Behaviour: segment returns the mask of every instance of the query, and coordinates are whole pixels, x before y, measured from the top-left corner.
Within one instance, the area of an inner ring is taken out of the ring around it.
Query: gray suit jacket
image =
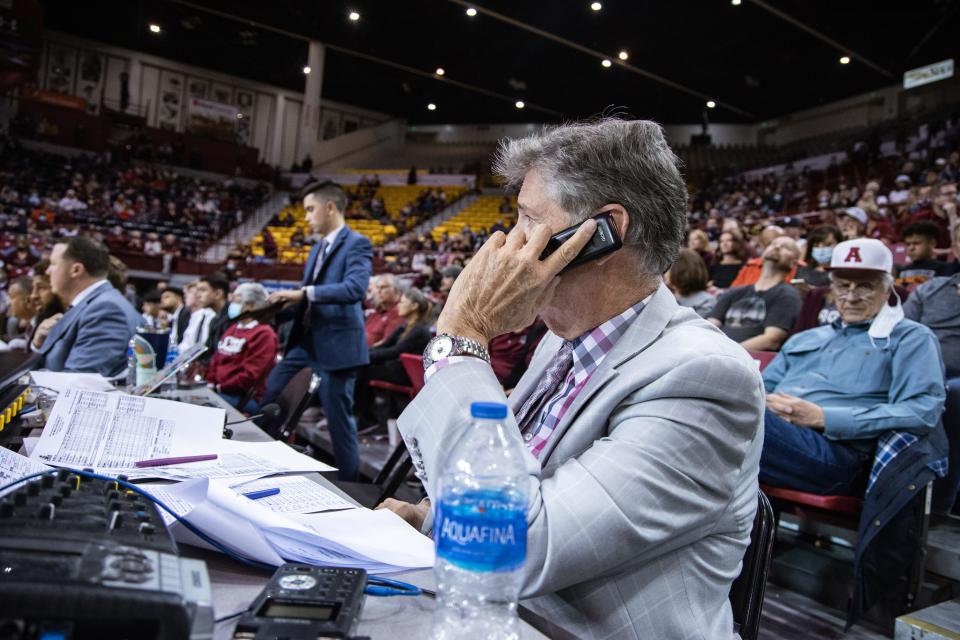
[[[95,372],[110,377],[121,374],[127,365],[126,356],[128,342],[135,332],[141,318],[126,299],[108,283],[100,286],[78,304],[70,307],[52,329],[38,352],[44,356],[44,367],[53,371]]]
[[[582,638],[734,639],[729,587],[739,573],[756,507],[758,465],[762,447],[764,392],[758,369],[747,353],[691,310],[679,307],[670,291],[663,285],[599,366],[559,424],[539,461],[528,455],[531,494],[523,604]],[[449,450],[470,423],[469,406],[472,401],[508,401],[488,364],[473,359],[437,371],[398,421],[416,469],[432,497]],[[560,346],[561,338],[549,333],[508,402],[514,410],[527,398]]]

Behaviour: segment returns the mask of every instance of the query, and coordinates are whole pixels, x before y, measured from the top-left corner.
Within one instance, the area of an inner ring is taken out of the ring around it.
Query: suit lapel
[[[643,351],[661,334],[678,306],[673,295],[663,283],[641,313],[614,346],[591,376],[551,435],[541,456],[541,464],[545,464],[564,434],[585,404],[600,390],[618,375],[617,368]]]
[[[306,286],[314,283],[312,276],[319,251],[319,242],[312,247],[304,271],[303,285]]]
[[[534,390],[544,374],[547,367],[560,348],[562,340],[552,332],[548,332],[543,338],[543,345],[536,357],[531,361],[527,370],[518,382],[509,398],[509,404],[512,411],[516,413]]]
[[[105,287],[112,286],[108,283],[100,286],[78,304],[70,307],[64,314],[60,321],[55,325],[39,350],[40,354],[45,354],[49,352],[57,342],[65,336],[76,322],[80,319],[82,311],[86,305],[99,296]]]
[[[326,253],[326,254],[317,276],[318,280],[326,270],[330,263],[335,253],[344,243],[350,231],[348,227],[344,227],[336,237],[333,244]]]

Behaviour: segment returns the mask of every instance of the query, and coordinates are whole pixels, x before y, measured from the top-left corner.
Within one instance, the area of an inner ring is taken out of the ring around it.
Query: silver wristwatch
[[[490,364],[490,356],[487,347],[476,341],[465,337],[442,333],[430,340],[423,353],[423,365],[425,371],[436,362],[449,357],[465,355],[479,358]]]

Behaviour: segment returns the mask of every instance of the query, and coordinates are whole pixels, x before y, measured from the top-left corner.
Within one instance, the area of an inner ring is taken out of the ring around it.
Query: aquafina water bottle
[[[128,343],[127,356],[126,385],[129,390],[136,386],[136,380],[137,362],[135,348],[135,336],[130,339]]]
[[[473,424],[453,449],[438,480],[435,510],[434,534],[436,545],[435,573],[438,601],[431,638],[436,639],[504,640],[520,638],[517,606],[526,555],[528,477],[524,462],[524,446],[517,432],[504,424],[508,409],[504,404],[478,402],[471,405]]]

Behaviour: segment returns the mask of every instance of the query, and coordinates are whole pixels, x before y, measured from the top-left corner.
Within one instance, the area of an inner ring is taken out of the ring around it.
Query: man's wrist
[[[446,334],[470,339],[484,347],[488,347],[490,339],[481,332],[464,323],[453,320],[445,320],[441,317],[437,322],[436,331],[437,335]]]

